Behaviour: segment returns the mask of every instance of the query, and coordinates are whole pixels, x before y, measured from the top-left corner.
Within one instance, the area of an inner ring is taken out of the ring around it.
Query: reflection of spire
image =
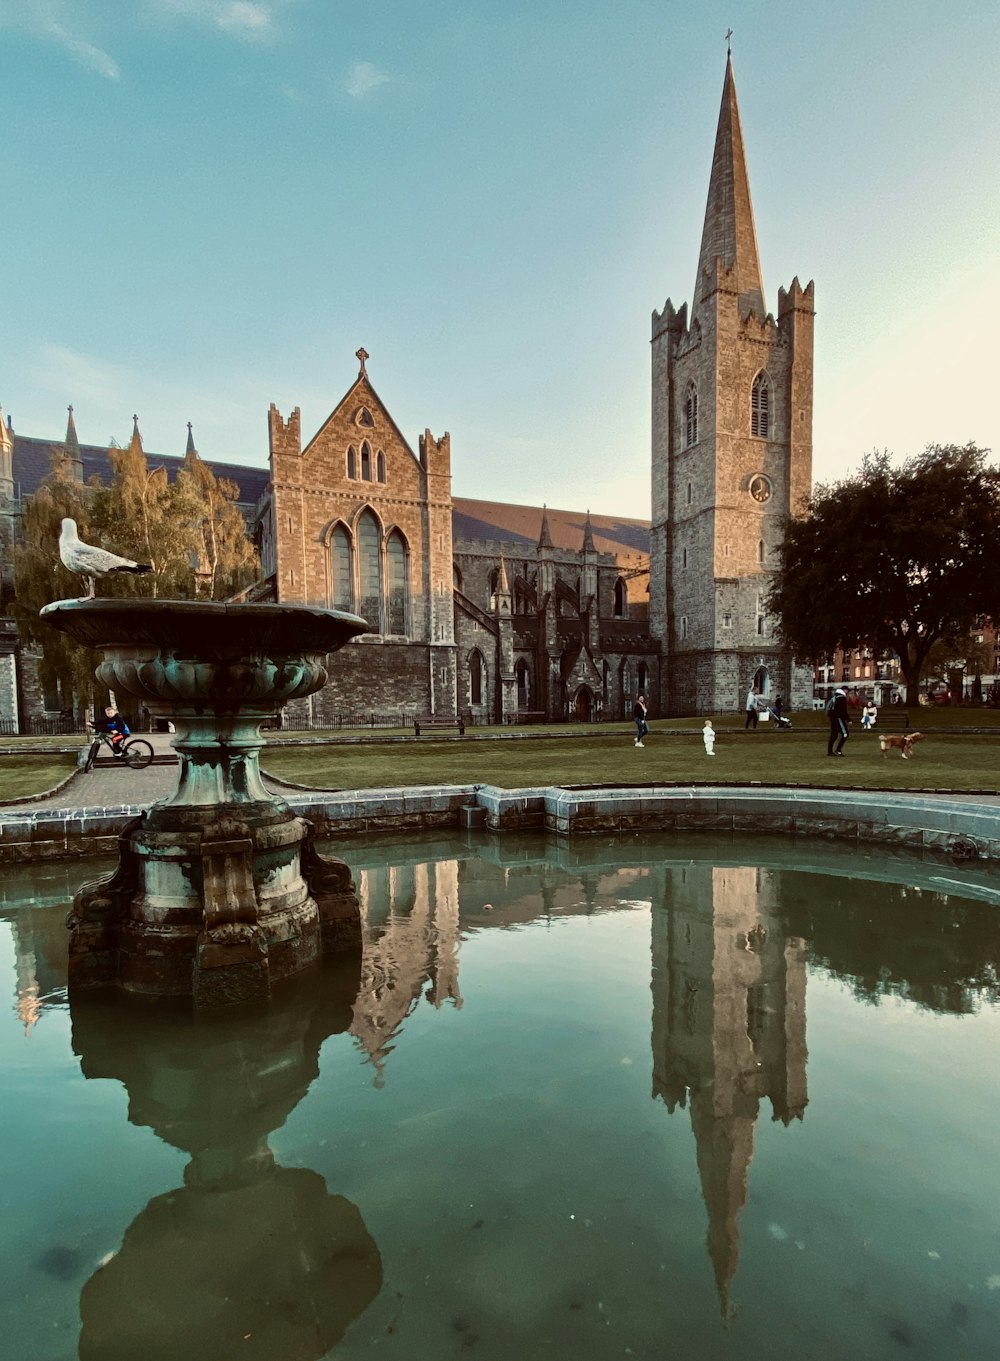
[[[698,1169],[709,1219],[707,1244],[716,1282],[722,1315],[727,1318],[729,1310],[729,1289],[739,1262],[739,1232],[738,1219],[747,1198],[749,1171],[753,1156],[756,1119],[756,1105],[752,1116],[728,1115],[720,1117],[712,1110],[711,1093],[697,1093],[692,1097],[691,1122],[696,1141]]]
[[[807,1100],[805,1078],[805,946],[799,939],[785,940],[776,909],[770,875],[753,867],[712,869],[706,866],[688,866],[674,871],[667,883],[664,908],[653,915],[653,1096],[662,1098],[670,1111],[684,1105],[688,1091],[699,1174],[709,1222],[707,1243],[724,1316],[728,1312],[730,1287],[739,1261],[739,1217],[746,1200],[760,1098],[769,1096],[776,1119],[801,1118]]]

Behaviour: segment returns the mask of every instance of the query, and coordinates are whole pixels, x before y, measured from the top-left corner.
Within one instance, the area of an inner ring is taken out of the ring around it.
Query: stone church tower
[[[764,603],[787,517],[803,513],[811,489],[813,372],[813,284],[779,289],[777,321],[766,309],[731,57],[727,62],[691,316],[685,303],[676,311],[670,300],[652,316],[652,518],[650,580],[650,623],[662,652],[660,711],[666,714],[725,712],[739,707],[755,679],[765,694],[782,694],[786,707],[807,707],[812,697],[812,671],[795,666],[779,644]]]

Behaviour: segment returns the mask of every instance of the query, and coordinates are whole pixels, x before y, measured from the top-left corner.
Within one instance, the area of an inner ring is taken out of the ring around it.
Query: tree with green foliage
[[[865,456],[859,474],[836,483],[816,486],[806,518],[790,521],[779,553],[780,563],[767,599],[767,610],[778,618],[778,634],[799,661],[809,663],[838,649],[866,645],[898,654],[909,700],[915,701],[923,668],[936,644],[968,635],[978,614],[1000,617],[1000,472],[986,463],[986,452],[972,446],[930,446],[921,454],[895,465],[886,452]]]
[[[60,561],[58,547],[61,520],[68,517],[76,520],[82,538],[90,532],[89,514],[90,492],[74,477],[71,462],[59,445],[52,449],[52,469],[25,509],[18,538],[13,549],[14,595],[10,607],[23,646],[39,648],[39,681],[50,692],[57,689],[62,697],[62,707],[71,707],[74,695],[89,695],[93,689],[96,660],[91,652],[38,619],[41,608],[53,600],[78,597],[81,593],[80,578],[69,572]]]
[[[233,593],[255,578],[257,558],[235,499],[239,491],[234,484],[216,479],[211,469],[192,450],[171,482],[164,466],[151,467],[137,437],[128,448],[108,451],[113,473],[109,486],[95,490],[91,518],[96,543],[126,557],[151,565],[152,572],[141,577],[115,578],[103,586],[105,594],[183,598],[204,594],[216,599]]]
[[[61,519],[75,519],[81,538],[137,561],[149,563],[153,571],[140,577],[117,575],[97,582],[98,593],[107,596],[150,596],[187,599],[203,594],[220,599],[240,589],[256,577],[257,558],[236,500],[237,486],[217,478],[192,450],[172,481],[163,466],[150,467],[137,433],[128,448],[110,448],[111,483],[84,486],[74,478],[71,461],[60,446],[53,447],[53,468],[27,507],[14,557],[14,598],[11,607],[23,643],[41,648],[39,679],[48,690],[58,686],[67,706],[71,696],[89,696],[93,688],[94,656],[39,620],[39,610],[52,600],[80,597],[82,580],[62,567],[57,550]]]
[[[246,523],[237,503],[239,488],[227,479],[219,479],[194,450],[190,449],[185,456],[185,472],[192,480],[200,501],[196,522],[199,544],[198,584],[210,598],[217,599],[231,595],[256,579],[259,567],[256,551],[247,532]]]

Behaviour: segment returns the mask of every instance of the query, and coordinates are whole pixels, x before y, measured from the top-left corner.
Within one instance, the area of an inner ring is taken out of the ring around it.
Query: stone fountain
[[[327,656],[368,628],[359,616],[302,606],[248,605],[142,599],[89,599],[53,602],[40,612],[46,621],[104,657],[95,675],[118,695],[126,693],[172,724],[181,771],[174,795],[143,813],[122,835],[118,870],[77,892],[70,918],[69,983],[71,990],[104,986],[157,996],[191,995],[199,1007],[267,999],[274,983],[313,965],[322,953],[360,946],[360,917],[350,869],[341,861],[320,856],[313,845],[312,826],[266,789],[259,770],[260,726],[288,701],[310,695],[327,683]]]

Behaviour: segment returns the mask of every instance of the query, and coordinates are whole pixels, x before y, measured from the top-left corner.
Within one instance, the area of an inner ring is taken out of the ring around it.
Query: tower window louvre
[[[751,397],[751,436],[759,438],[768,438],[770,427],[770,383],[766,373],[762,370],[754,379]]]
[[[688,387],[685,400],[684,412],[685,432],[685,446],[690,447],[698,442],[698,399],[697,390],[692,382]]]

